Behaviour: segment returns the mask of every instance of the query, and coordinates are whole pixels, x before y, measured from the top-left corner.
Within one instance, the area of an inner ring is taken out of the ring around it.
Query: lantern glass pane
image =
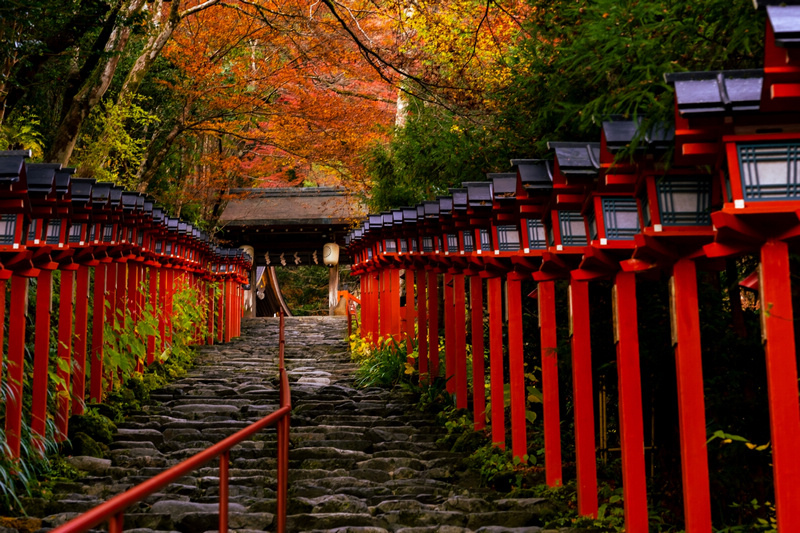
[[[424,237],[423,238],[423,252],[428,253],[432,253],[433,251],[433,242],[432,237],[428,236]]]
[[[545,228],[541,220],[533,219],[527,219],[527,227],[530,249],[546,249],[547,245],[547,238]]]
[[[588,244],[586,233],[586,228],[582,215],[577,211],[559,211],[559,225],[561,233],[561,244],[567,246],[579,246]]]
[[[36,219],[32,219],[29,228],[28,236],[28,240],[29,242],[33,242],[37,237],[37,228],[39,221]]]
[[[480,251],[487,251],[491,250],[491,240],[490,233],[488,229],[480,229]]]
[[[95,224],[90,224],[88,230],[87,241],[93,241],[95,238],[95,233],[96,229]]]
[[[400,239],[399,244],[400,242],[400,250],[403,254],[404,253],[408,252],[408,240],[406,239]]]
[[[602,198],[602,205],[606,238],[624,240],[632,240],[640,230],[636,198]]]
[[[475,247],[474,244],[474,234],[470,231],[466,231],[461,234],[463,235],[464,249],[465,252],[473,252]]]
[[[16,230],[17,215],[11,214],[2,214],[0,217],[0,244],[5,245],[9,245],[13,244]]]
[[[498,236],[499,244],[498,249],[501,251],[518,251],[520,248],[520,240],[519,233],[516,226],[512,225],[503,225],[498,227]]]
[[[159,254],[161,253],[162,249],[162,242],[160,241],[156,241],[155,246],[155,252]]]
[[[81,223],[75,223],[70,226],[68,241],[70,243],[79,243],[81,240],[82,232],[83,228]]]
[[[395,240],[393,239],[386,239],[385,242],[385,249],[386,253],[396,253],[397,251],[397,244]]]
[[[438,252],[440,252],[444,251],[443,246],[443,242],[441,237],[437,235],[436,240],[436,248]]]
[[[597,239],[599,235],[598,232],[598,227],[594,211],[592,211],[587,214],[587,218],[589,225],[589,239],[592,240]]]
[[[172,244],[171,242],[167,242],[165,245],[165,254],[170,255],[172,254]]]
[[[103,242],[111,242],[113,239],[113,225],[108,224],[103,226],[103,234],[102,238]]]
[[[46,244],[53,245],[58,244],[60,240],[61,219],[52,219],[48,221],[46,240]]]
[[[759,144],[742,144],[738,145],[740,171],[745,200],[770,200],[793,199],[800,197],[800,179],[798,175],[798,157],[800,157],[800,143],[791,143]]]
[[[711,185],[710,178],[664,178],[657,183],[657,187],[661,222],[664,225],[707,225],[711,223],[710,217]]]
[[[458,251],[458,239],[457,234],[447,234],[447,252],[453,253]]]
[[[138,246],[142,246],[143,244],[143,233],[141,232],[139,232],[137,236],[137,244]]]
[[[417,252],[418,250],[418,242],[416,238],[412,238],[410,242],[411,242],[411,251],[413,252]]]

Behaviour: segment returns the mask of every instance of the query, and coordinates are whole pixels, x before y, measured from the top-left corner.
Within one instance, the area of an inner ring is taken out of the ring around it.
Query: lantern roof
[[[391,227],[391,226],[393,222],[393,217],[391,211],[386,211],[381,213],[381,220],[383,227],[387,228]]]
[[[28,189],[29,193],[46,195],[52,193],[55,183],[56,172],[61,169],[61,164],[45,163],[31,163],[26,165],[26,172],[28,183]]]
[[[19,181],[20,176],[25,170],[25,159],[30,158],[32,154],[30,150],[5,150],[0,152],[0,183],[14,183]]]
[[[548,193],[552,190],[553,184],[552,170],[548,161],[544,160],[528,159],[514,159],[509,162],[513,169],[517,174],[524,189],[529,192],[539,192]]]
[[[430,219],[438,219],[440,207],[439,201],[426,201],[422,204],[424,205],[425,218]]]
[[[417,218],[417,220],[420,221],[424,219],[425,217],[425,207],[423,203],[421,203],[416,206]]]
[[[90,178],[73,178],[71,181],[71,201],[74,203],[88,204],[92,199],[92,192],[95,180]]]
[[[453,200],[451,196],[438,196],[437,199],[439,202],[439,215],[451,215],[453,208]]]
[[[493,197],[494,200],[512,200],[516,199],[517,178],[517,173],[490,173],[486,175],[492,181]]]
[[[110,188],[109,197],[110,205],[113,207],[122,207],[122,195],[124,191],[124,188],[115,185]]]
[[[369,225],[373,230],[382,226],[383,219],[381,214],[370,214],[368,219]]]
[[[407,224],[415,224],[417,221],[417,209],[418,208],[414,207],[405,206],[401,208],[403,217],[403,222]]]
[[[143,194],[139,193],[136,198],[136,208],[140,210],[144,210],[145,197]]]
[[[129,212],[133,211],[136,207],[137,201],[137,194],[129,191],[123,191],[121,197],[121,201],[122,207],[125,212]]]
[[[108,182],[94,182],[92,190],[92,203],[94,207],[104,207],[108,202],[112,186],[112,184]]]
[[[636,138],[637,142],[637,150],[650,149],[660,151],[667,150],[673,145],[675,136],[674,127],[663,124],[655,124],[646,132],[642,132],[644,120],[641,116],[630,120],[613,118],[602,123],[602,130],[608,152],[615,153],[627,148]]]
[[[153,216],[153,221],[158,224],[158,223],[162,223],[164,219],[164,212],[163,207],[154,204],[152,212]]]
[[[55,178],[55,185],[56,193],[63,196],[70,192],[70,184],[72,177],[76,170],[74,167],[63,167],[56,171]]]
[[[468,192],[468,202],[470,207],[491,206],[493,198],[493,183],[490,181],[482,181],[480,182],[465,182],[461,185],[466,187]]]
[[[565,176],[569,177],[590,176],[595,176],[600,168],[600,142],[548,142],[548,148],[554,150],[559,171]]]
[[[780,47],[789,48],[796,48],[800,47],[800,5],[783,5],[787,2],[776,2],[773,4],[767,5],[766,9],[769,20],[774,32],[775,44]]]
[[[453,206],[454,211],[466,211],[468,207],[468,191],[466,187],[462,187],[460,188],[453,188],[449,189],[452,198]]]
[[[681,115],[694,114],[717,114],[750,111],[759,111],[760,105],[764,74],[763,69],[697,72],[686,72],[665,74],[665,81],[674,86],[678,110]]]
[[[400,209],[395,209],[390,213],[392,213],[393,223],[396,227],[402,225],[403,221],[403,211]]]

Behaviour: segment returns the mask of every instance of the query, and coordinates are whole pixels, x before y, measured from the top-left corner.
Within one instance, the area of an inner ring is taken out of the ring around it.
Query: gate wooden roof
[[[265,253],[269,253],[271,265],[281,265],[281,253],[287,265],[322,264],[322,246],[328,242],[335,242],[344,247],[344,237],[366,210],[361,200],[344,188],[336,187],[237,189],[231,190],[232,198],[224,210],[220,219],[226,238],[236,245],[249,245],[255,248],[256,264],[266,265]],[[340,255],[340,263],[350,262],[343,248]]]

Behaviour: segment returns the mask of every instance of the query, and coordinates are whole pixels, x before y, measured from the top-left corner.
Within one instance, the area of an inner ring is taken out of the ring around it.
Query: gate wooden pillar
[[[569,300],[573,385],[573,408],[574,412],[578,509],[579,515],[597,517],[598,507],[593,394],[590,317],[589,282],[576,280],[573,275],[570,280],[569,291]]]
[[[106,284],[109,265],[114,265],[108,260],[102,260],[99,265],[95,267],[94,277],[92,350],[90,370],[90,402],[99,403],[102,399],[103,362],[104,346],[104,332],[105,320],[107,315],[105,307],[106,297]]]
[[[47,394],[49,371],[50,331],[52,296],[52,269],[42,268],[37,278],[35,329],[34,350],[34,364],[31,413],[31,428],[34,446],[39,454],[43,454],[47,412]]]
[[[407,354],[408,358],[407,362],[413,366],[416,360],[410,355],[414,352],[415,330],[416,317],[415,308],[415,274],[413,269],[406,269],[405,276],[406,302],[406,312],[405,319],[406,329],[405,333]]]
[[[614,278],[613,297],[619,397],[619,425],[622,461],[623,490],[626,532],[635,533],[647,533],[649,529],[648,521],[642,409],[641,376],[640,371],[637,311],[636,286],[635,274],[627,272],[618,272]]]
[[[521,284],[523,276],[511,271],[507,276],[508,322],[508,347],[509,379],[511,394],[511,412],[512,454],[525,463],[527,454],[526,415],[526,395],[524,379],[524,367],[522,317]]]
[[[505,450],[504,391],[503,352],[502,295],[502,278],[496,277],[488,277],[487,284],[488,310],[490,325],[490,388],[491,410],[491,431],[493,445]]]
[[[65,440],[67,435],[69,412],[69,385],[71,376],[72,360],[73,320],[73,294],[75,275],[74,271],[78,269],[77,264],[72,268],[61,270],[61,276],[59,296],[58,341],[57,354],[59,361],[57,372],[60,382],[57,387],[56,402],[56,413],[55,417],[56,429],[55,439],[58,443]]]

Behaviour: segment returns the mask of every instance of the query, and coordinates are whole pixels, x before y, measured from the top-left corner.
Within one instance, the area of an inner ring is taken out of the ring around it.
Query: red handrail
[[[216,458],[220,457],[219,480],[220,478],[219,533],[226,533],[228,529],[228,467],[231,448],[262,429],[276,424],[278,457],[277,472],[277,532],[284,533],[286,524],[289,430],[291,399],[287,374],[284,367],[284,315],[280,314],[279,352],[280,408],[267,416],[165,471],[75,518],[69,522],[53,530],[53,533],[77,533],[84,532],[107,520],[109,533],[122,533],[124,511],[133,504],[142,500],[160,489],[206,464]]]
[[[346,308],[348,328],[348,339],[352,334],[352,321],[355,317],[356,322],[356,326],[358,326],[358,320],[355,316],[355,304],[361,305],[361,300],[355,297],[348,291],[338,291],[338,297],[340,298],[344,297],[346,301]]]

